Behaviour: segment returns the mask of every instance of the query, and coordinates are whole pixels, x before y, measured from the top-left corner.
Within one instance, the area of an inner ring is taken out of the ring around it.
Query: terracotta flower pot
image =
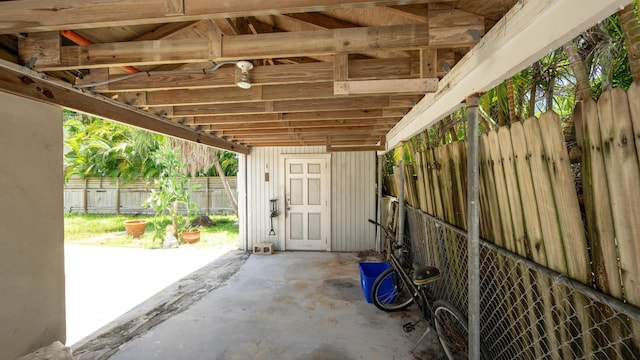
[[[183,241],[187,243],[192,244],[199,241],[200,239],[200,230],[195,230],[191,231],[187,231],[183,232],[181,236]]]
[[[144,233],[146,228],[147,222],[146,220],[130,220],[124,222],[124,226],[127,234],[135,238],[137,238],[141,237]]]

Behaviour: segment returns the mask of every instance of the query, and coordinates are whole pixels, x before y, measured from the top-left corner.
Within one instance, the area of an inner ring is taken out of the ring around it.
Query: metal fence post
[[[377,209],[376,219],[379,224],[382,224],[382,202],[383,164],[384,159],[383,155],[378,155],[377,158]],[[376,251],[381,253],[382,249],[382,232],[376,225],[375,229],[376,233]]]
[[[398,189],[398,221],[396,229],[396,239],[398,244],[403,244],[404,240],[405,204],[405,200],[404,193],[405,195],[404,172],[404,143],[400,142],[399,146],[401,147],[401,159],[399,162],[399,169],[400,169]]]
[[[468,288],[469,340],[469,359],[480,360],[480,293],[479,289],[480,285],[479,262],[480,253],[479,240],[479,189],[478,185],[479,173],[478,146],[478,96],[474,94],[466,99],[468,122],[468,150],[467,177],[468,220]]]

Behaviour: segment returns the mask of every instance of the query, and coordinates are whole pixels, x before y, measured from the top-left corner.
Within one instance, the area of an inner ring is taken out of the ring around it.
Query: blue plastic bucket
[[[373,285],[378,276],[383,273],[386,269],[390,268],[390,264],[383,262],[360,262],[359,264],[361,280],[361,286],[365,296],[365,298],[368,303],[372,303],[372,291]],[[390,279],[386,279],[381,286],[381,290],[386,290],[384,289],[392,290],[393,285]]]

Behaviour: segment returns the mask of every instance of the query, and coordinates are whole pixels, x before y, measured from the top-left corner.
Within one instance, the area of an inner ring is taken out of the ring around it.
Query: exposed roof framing
[[[547,50],[628,2],[623,0],[523,0],[291,0],[267,1],[185,0],[52,0],[45,3],[39,0],[0,1],[0,58],[9,61],[0,63],[0,90],[76,109],[175,136],[246,154],[251,146],[325,145],[328,151],[384,150],[408,138],[456,107],[469,94],[495,84]],[[250,61],[253,65],[242,85],[252,84],[248,90],[235,85],[243,76],[237,61]],[[63,29],[87,39],[85,44],[75,43],[60,35]],[[572,17],[557,14],[575,6]],[[42,95],[45,87],[53,97]]]

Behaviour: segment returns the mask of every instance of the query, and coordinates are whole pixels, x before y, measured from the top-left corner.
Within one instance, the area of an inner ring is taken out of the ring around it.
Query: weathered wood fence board
[[[638,157],[636,152],[631,119],[626,95],[623,91],[615,89],[609,92],[603,93],[598,103],[598,112],[603,154],[612,210],[615,235],[619,250],[621,272],[625,295],[628,301],[635,305],[640,307],[640,245],[637,240],[640,229],[640,211],[638,207],[640,203],[640,176],[638,168]]]
[[[482,135],[479,142],[480,180],[480,230],[483,237],[501,247],[589,286],[594,282],[600,291],[640,307],[640,210],[640,96],[640,83],[633,85],[628,92],[616,89],[604,93],[598,102],[586,101],[576,109],[575,118],[582,147],[582,175],[584,198],[582,210],[572,175],[570,162],[559,118],[555,113],[544,113],[540,119],[531,118]],[[510,304],[508,316],[519,332],[504,335],[541,340],[522,349],[532,358],[549,357],[557,359],[586,355],[595,352],[620,354],[627,350],[607,346],[617,338],[628,337],[623,331],[629,327],[615,319],[609,321],[606,328],[592,329],[594,324],[608,321],[599,309],[588,308],[588,299],[581,294],[548,291],[546,280],[526,275],[526,269],[515,263],[499,262],[496,276],[504,276],[501,280],[514,286],[513,293],[502,298]],[[421,210],[466,230],[466,142],[455,142],[416,153],[416,202]],[[637,342],[626,346],[633,351],[640,351],[640,328],[636,322],[629,321]],[[552,328],[559,318],[572,324],[572,328]],[[525,323],[535,322],[537,317],[537,326],[527,328]],[[441,251],[449,253],[455,250],[446,246]],[[574,309],[586,309],[576,314]]]
[[[65,184],[64,193],[64,209],[68,212],[78,212],[112,214],[129,214],[133,213],[152,214],[153,210],[142,206],[143,201],[149,197],[150,189],[145,181],[136,181],[123,185],[108,179],[91,178],[84,180],[77,178],[72,178]],[[192,200],[197,204],[198,212],[202,214],[213,213],[232,213],[233,211],[219,177],[189,179],[189,185],[197,187],[192,192]],[[230,187],[236,193],[236,177],[227,177]]]
[[[531,118],[524,121],[523,125],[526,136],[527,149],[530,155],[530,165],[532,177],[542,232],[542,236],[547,255],[548,268],[561,273],[567,273],[566,259],[564,249],[561,241],[559,225],[557,221],[555,205],[551,188],[551,182],[548,175],[548,169],[545,162],[541,130],[538,122],[536,118]]]
[[[582,219],[575,187],[570,171],[569,158],[562,132],[559,116],[551,111],[541,115],[540,122],[549,176],[551,181],[556,212],[567,265],[567,274],[572,278],[586,284],[590,284],[591,270],[589,256]]]

